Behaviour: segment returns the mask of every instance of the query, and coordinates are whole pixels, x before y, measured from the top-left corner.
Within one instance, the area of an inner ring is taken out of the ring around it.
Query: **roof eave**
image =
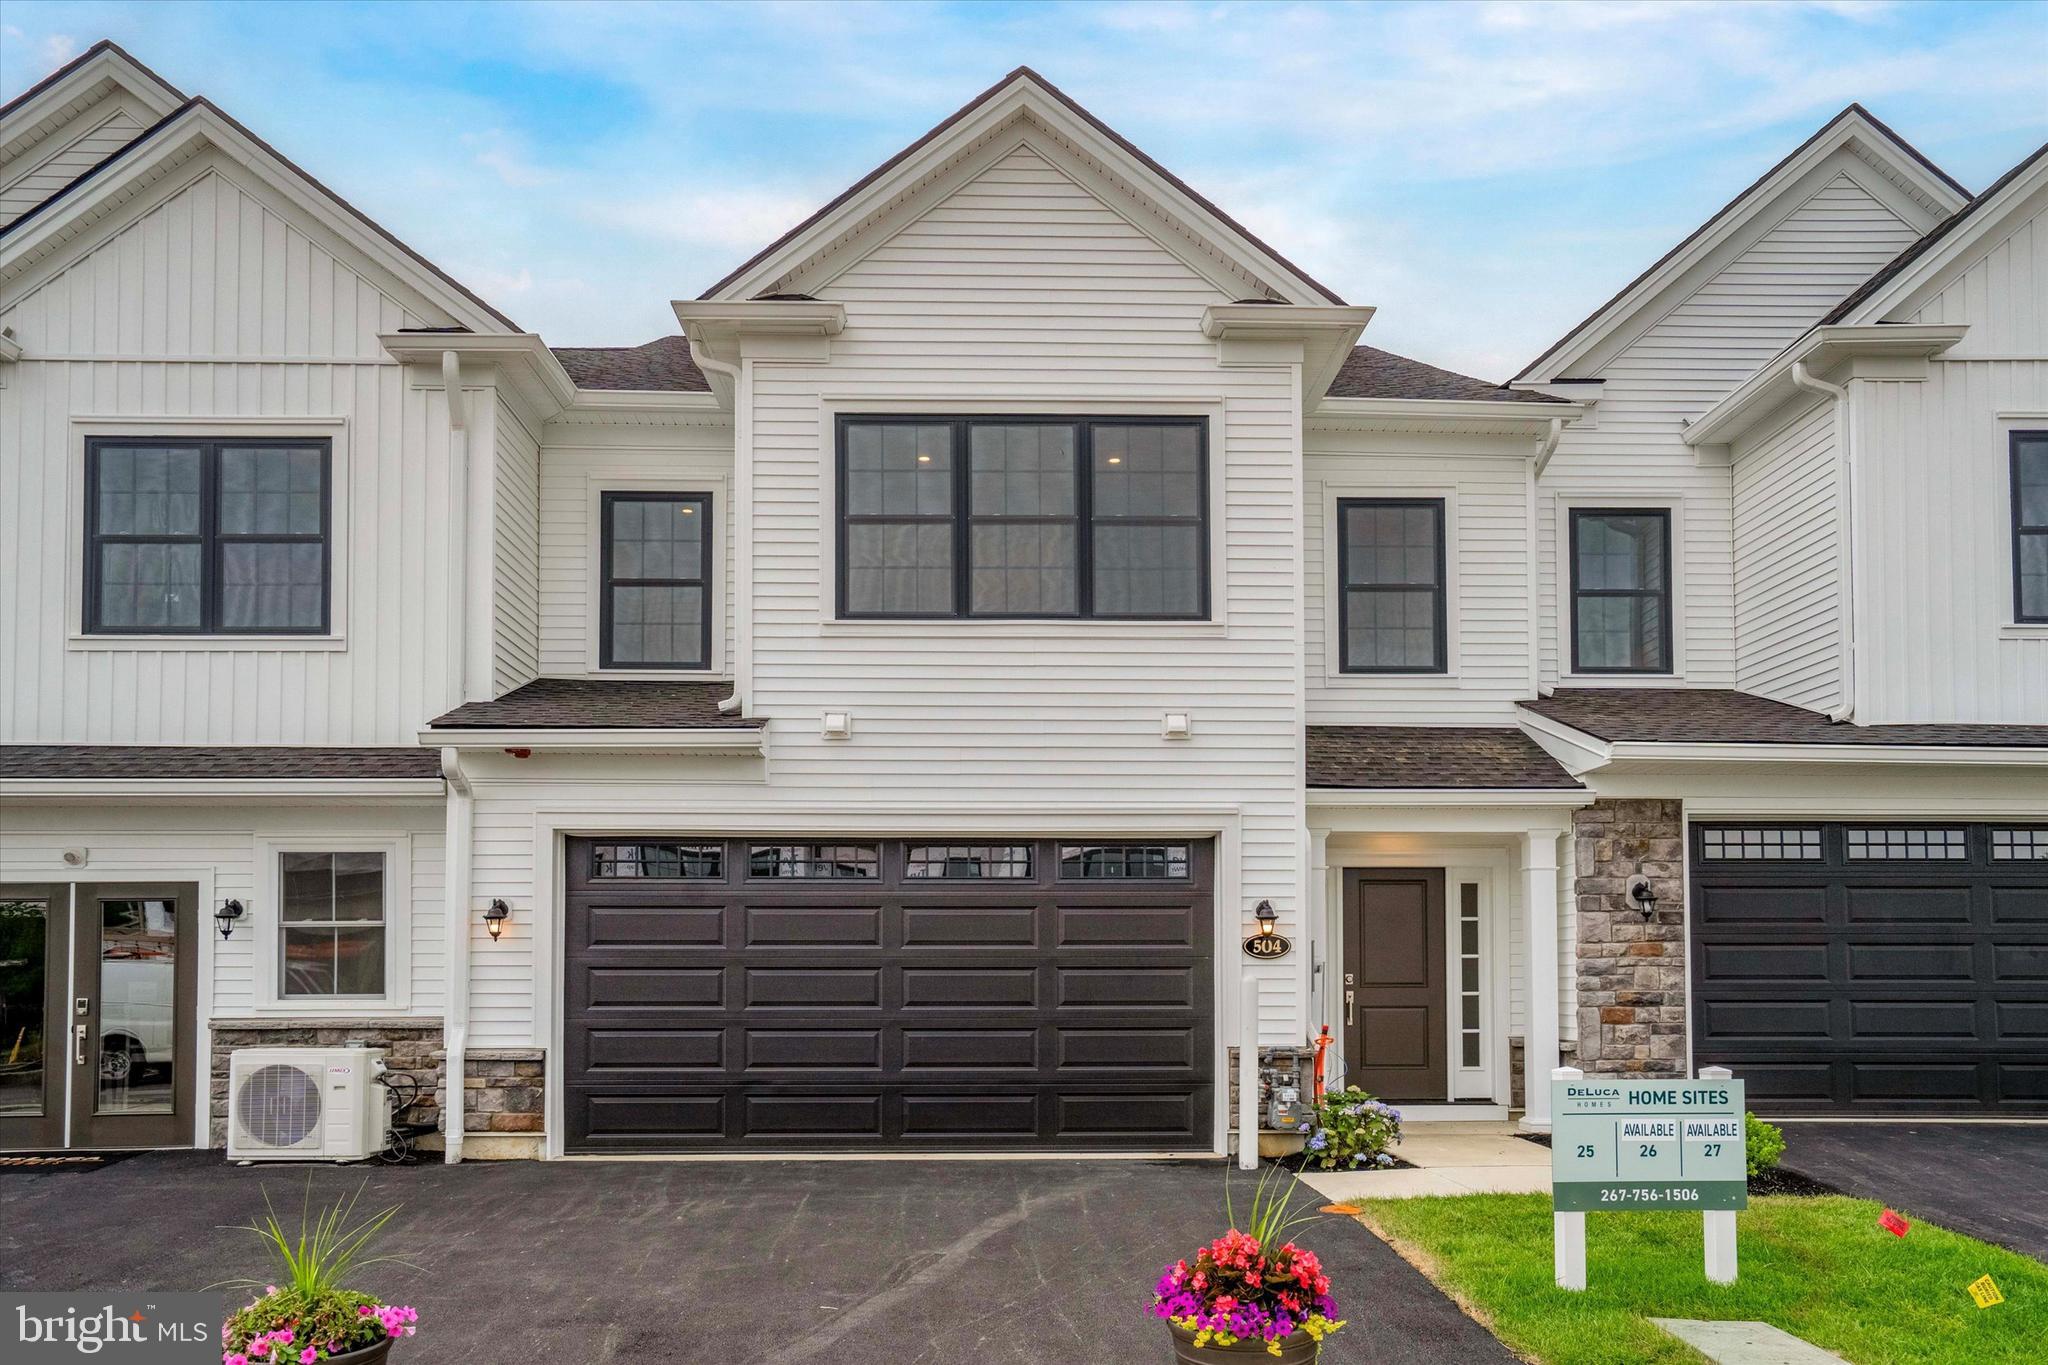
[[[1573,423],[1593,411],[1592,403],[1338,397],[1324,396],[1310,409],[1309,422],[1380,430],[1425,432],[1454,424],[1462,433],[1476,423],[1496,424],[1502,433],[1546,437],[1554,422]]]
[[[1837,324],[1815,327],[1682,429],[1681,440],[1690,447],[1727,446],[1802,390],[1794,377],[1795,364],[1820,375],[1854,359],[1883,357],[1930,359],[1956,345],[1968,332],[1968,324]]]
[[[426,747],[468,750],[526,750],[534,752],[675,754],[698,753],[758,754],[765,750],[766,725],[715,727],[429,727],[418,732],[418,742]]]

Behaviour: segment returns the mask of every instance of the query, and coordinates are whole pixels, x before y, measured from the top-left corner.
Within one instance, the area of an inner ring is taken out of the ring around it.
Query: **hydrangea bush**
[[[1281,1355],[1283,1343],[1299,1332],[1318,1342],[1344,1325],[1331,1292],[1331,1283],[1315,1254],[1284,1238],[1288,1228],[1310,1220],[1289,1215],[1289,1184],[1269,1195],[1267,1178],[1262,1178],[1243,1231],[1237,1228],[1226,1198],[1226,1217],[1234,1226],[1195,1254],[1166,1268],[1155,1285],[1153,1314],[1192,1334],[1196,1347],[1228,1347],[1243,1342],[1264,1342],[1269,1355]]]
[[[1315,1106],[1313,1122],[1304,1143],[1304,1162],[1324,1170],[1377,1169],[1391,1167],[1395,1161],[1387,1149],[1401,1138],[1400,1112],[1363,1090],[1353,1087],[1327,1092]]]

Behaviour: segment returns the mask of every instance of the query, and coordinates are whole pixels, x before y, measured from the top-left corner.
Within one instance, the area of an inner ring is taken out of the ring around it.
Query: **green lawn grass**
[[[1589,1213],[1587,1292],[1558,1291],[1553,1280],[1551,1199],[1544,1195],[1480,1195],[1467,1197],[1361,1201],[1365,1221],[1484,1321],[1517,1354],[1552,1365],[1634,1365],[1638,1362],[1699,1362],[1701,1356],[1647,1321],[1652,1317],[1766,1321],[1861,1365],[2037,1363],[2048,1358],[2048,1265],[1922,1222],[1900,1240],[1878,1227],[1879,1204],[1846,1198],[1757,1197],[1738,1217],[1739,1279],[1733,1286],[1711,1286],[1703,1276],[1702,1217],[1683,1213]],[[1989,1272],[2007,1300],[1988,1309],[1977,1309],[1965,1286]],[[1360,1322],[1369,1322],[1370,1287],[1337,1288]]]

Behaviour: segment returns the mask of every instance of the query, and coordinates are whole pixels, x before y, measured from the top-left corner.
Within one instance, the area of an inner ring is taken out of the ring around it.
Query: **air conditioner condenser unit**
[[[372,1156],[386,1148],[391,1117],[390,1092],[382,1082],[386,1056],[381,1050],[359,1047],[332,1048],[258,1048],[235,1050],[230,1059],[227,1157],[237,1161],[354,1161]]]

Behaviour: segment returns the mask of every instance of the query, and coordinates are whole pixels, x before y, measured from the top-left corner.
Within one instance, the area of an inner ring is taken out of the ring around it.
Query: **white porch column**
[[[1558,828],[1527,829],[1522,835],[1522,861],[1525,926],[1524,943],[1527,974],[1525,993],[1525,1043],[1524,1062],[1525,1110],[1520,1126],[1533,1132],[1550,1130],[1548,1079],[1559,1063],[1559,940]]]

